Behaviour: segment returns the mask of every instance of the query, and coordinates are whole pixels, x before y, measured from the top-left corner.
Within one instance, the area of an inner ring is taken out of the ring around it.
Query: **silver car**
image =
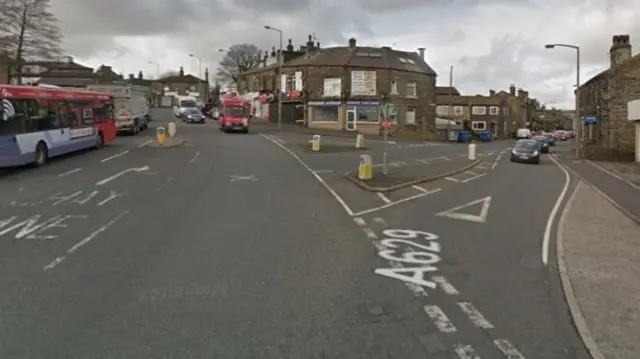
[[[187,109],[182,113],[181,118],[182,116],[182,121],[188,123],[205,123],[205,117],[200,110],[196,109]]]

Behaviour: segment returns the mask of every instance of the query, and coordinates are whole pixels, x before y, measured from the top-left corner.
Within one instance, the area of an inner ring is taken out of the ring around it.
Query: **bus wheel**
[[[43,142],[39,142],[36,148],[35,153],[35,165],[38,167],[44,166],[47,163],[48,159],[48,151],[46,146]]]
[[[98,149],[104,146],[104,136],[102,132],[99,132],[97,138],[96,148],[98,148]]]

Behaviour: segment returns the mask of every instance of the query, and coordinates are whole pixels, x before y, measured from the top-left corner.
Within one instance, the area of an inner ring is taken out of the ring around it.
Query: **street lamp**
[[[192,53],[190,53],[189,56],[191,57],[195,57],[198,61],[198,66],[199,70],[198,75],[199,79],[202,79],[202,61],[200,57]]]
[[[156,80],[159,79],[160,67],[159,63],[154,61],[150,61],[147,63],[151,64],[155,64],[156,66]]]
[[[281,71],[282,73],[283,53],[283,31],[279,29],[266,25],[263,27],[268,30],[277,32],[279,35],[279,45],[278,68],[278,76],[280,76],[280,87],[278,95],[278,129],[281,129],[282,123],[282,98],[283,86],[286,86],[286,84],[283,84]]]
[[[581,149],[583,141],[582,131],[582,127],[580,109],[580,100],[579,102],[580,94],[580,50],[579,46],[566,44],[548,44],[544,46],[547,49],[552,49],[556,47],[563,47],[573,49],[576,51],[576,81],[575,88],[576,86],[575,99],[575,117],[573,120],[573,128],[576,132],[577,141],[576,142],[576,155],[579,159],[581,156]]]

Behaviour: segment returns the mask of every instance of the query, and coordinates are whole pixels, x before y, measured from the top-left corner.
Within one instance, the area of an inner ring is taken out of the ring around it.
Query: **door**
[[[347,111],[346,123],[345,127],[347,131],[355,131],[357,127],[357,115],[356,110],[355,108]]]

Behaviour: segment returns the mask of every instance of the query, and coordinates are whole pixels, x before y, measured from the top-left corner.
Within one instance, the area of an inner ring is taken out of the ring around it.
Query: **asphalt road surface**
[[[0,358],[289,358],[293,359],[348,358],[492,358],[585,358],[559,292],[552,257],[546,267],[540,257],[546,221],[565,183],[563,172],[548,159],[539,166],[509,164],[503,143],[498,143],[479,173],[444,180],[384,199],[355,187],[334,191],[332,185],[284,141],[260,134],[259,126],[250,134],[223,134],[211,123],[203,125],[180,125],[178,135],[189,140],[186,146],[168,149],[144,147],[151,134],[118,138],[117,144],[58,160],[41,169],[13,171],[0,176]],[[466,203],[489,198],[485,217],[480,209],[461,220],[435,214]],[[465,149],[446,144],[437,155],[460,155]],[[343,166],[345,159],[336,156],[335,167]],[[364,208],[358,213],[349,209],[356,203]]]

